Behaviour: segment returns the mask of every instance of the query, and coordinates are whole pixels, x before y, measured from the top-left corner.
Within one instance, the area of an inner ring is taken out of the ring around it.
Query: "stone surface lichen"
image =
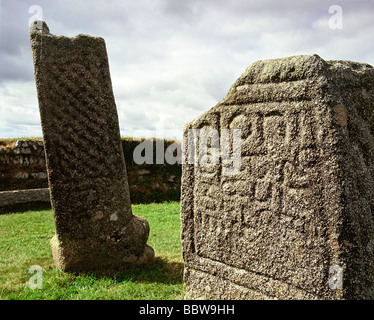
[[[146,245],[149,229],[147,221],[132,214],[125,162],[122,147],[117,112],[113,94],[106,48],[104,39],[85,35],[79,35],[73,38],[52,35],[43,21],[40,27],[30,28],[30,38],[34,62],[36,83],[38,96],[52,206],[56,228],[56,234],[51,242],[53,256],[57,267],[65,271],[82,272],[103,272],[118,271],[130,264],[146,263],[154,258],[153,249]],[[115,212],[117,219],[112,219]]]
[[[317,55],[306,55],[279,59],[259,61],[250,65],[232,86],[224,99],[211,109],[184,127],[185,153],[188,157],[189,130],[204,130],[241,129],[241,169],[236,175],[228,176],[222,175],[222,163],[190,164],[186,158],[182,170],[182,198],[181,207],[183,255],[185,263],[186,298],[198,299],[374,299],[374,289],[374,69],[368,64],[345,61],[325,61]],[[342,287],[331,285],[332,271],[342,270]]]

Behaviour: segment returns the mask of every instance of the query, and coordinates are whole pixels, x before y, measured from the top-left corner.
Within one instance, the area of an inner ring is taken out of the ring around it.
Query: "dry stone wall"
[[[26,189],[48,187],[43,141],[34,140],[16,140],[11,142],[11,143],[5,140],[0,141],[0,191],[14,190],[19,189]]]
[[[130,193],[132,203],[144,203],[168,201],[170,200],[179,201],[180,197],[181,165],[177,163],[172,165],[165,162],[165,164],[156,164],[156,160],[151,164],[138,164],[134,162],[133,157],[134,150],[142,141],[138,139],[127,138],[122,140],[122,147],[124,154],[126,163]],[[11,141],[4,139],[0,141],[0,191],[21,190],[25,189],[48,188],[44,150],[43,142],[36,139],[32,140],[17,140]],[[164,140],[165,149],[176,141],[170,140]],[[153,143],[154,149],[157,143]],[[156,154],[156,150],[153,150],[153,154]]]

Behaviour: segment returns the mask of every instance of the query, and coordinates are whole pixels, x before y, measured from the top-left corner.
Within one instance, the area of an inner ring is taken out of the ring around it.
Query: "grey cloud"
[[[34,77],[33,73],[32,60],[30,55],[22,54],[18,56],[6,55],[0,52],[0,62],[2,66],[0,70],[0,84],[4,81],[14,80],[21,81],[33,81]]]
[[[28,10],[30,6],[27,1],[21,3],[17,1],[2,1],[1,6],[0,37],[0,85],[5,82],[10,80],[29,81],[33,81],[33,70],[31,54],[29,43],[28,21],[30,17]]]
[[[154,135],[154,129],[160,119],[164,117],[166,129],[181,133],[183,125],[211,107],[224,97],[230,86],[249,64],[257,60],[304,53],[316,53],[327,59],[346,59],[374,63],[374,45],[370,38],[373,32],[373,1],[339,1],[344,11],[344,30],[328,30],[329,4],[324,0],[307,0],[271,1],[243,0],[232,1],[220,0],[211,1],[199,0],[180,1],[172,0],[102,1],[74,0],[56,1],[38,0],[43,10],[43,18],[49,26],[52,33],[73,36],[80,32],[103,37],[106,41],[116,102],[119,113],[122,134],[129,135],[140,133]],[[0,89],[11,80],[34,87],[32,62],[28,36],[27,23],[30,16],[27,9],[35,2],[2,0],[0,58]],[[10,116],[0,124],[0,137],[19,130],[28,124],[21,124],[11,107],[15,102],[0,92],[0,101],[9,104],[4,112]],[[26,104],[30,97],[21,91],[15,91],[19,98],[16,105],[26,111],[30,107]]]

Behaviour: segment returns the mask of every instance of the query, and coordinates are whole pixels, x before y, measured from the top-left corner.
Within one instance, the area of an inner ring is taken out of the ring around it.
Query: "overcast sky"
[[[0,138],[15,137],[42,136],[28,29],[29,19],[40,18],[47,22],[52,34],[74,36],[81,33],[103,37],[106,42],[113,87],[119,118],[121,132],[123,136],[180,138],[185,124],[215,105],[225,96],[231,85],[244,71],[247,66],[258,60],[316,53],[326,60],[350,60],[374,64],[374,0],[361,1],[291,0],[146,0],[47,0],[0,0]],[[339,10],[329,10],[334,4],[342,8],[342,17]],[[39,10],[31,10],[31,5],[39,5]]]

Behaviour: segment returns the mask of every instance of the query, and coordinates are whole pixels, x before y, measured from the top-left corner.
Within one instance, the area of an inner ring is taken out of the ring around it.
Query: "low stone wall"
[[[0,142],[0,191],[7,191],[37,189],[48,188],[44,151],[44,146],[42,140],[18,140],[2,139]],[[155,161],[151,164],[136,164],[133,158],[133,150],[143,141],[127,138],[122,140],[122,144],[125,157],[131,199],[132,203],[144,203],[170,201],[179,201],[180,197],[181,165],[177,164],[171,165],[165,162],[165,164],[156,164]],[[165,149],[176,141],[170,140],[164,140],[164,147]],[[156,151],[156,144],[154,140],[153,147],[153,154],[155,159]]]
[[[32,202],[50,202],[50,193],[48,188],[43,188],[41,189],[32,189],[22,190],[8,191],[4,191],[0,192],[0,207],[3,206],[18,204]]]

